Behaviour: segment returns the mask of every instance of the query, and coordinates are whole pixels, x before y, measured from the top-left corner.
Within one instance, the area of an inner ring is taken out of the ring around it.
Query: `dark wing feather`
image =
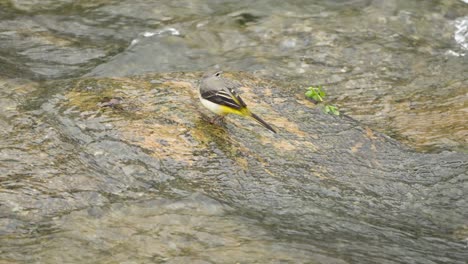
[[[246,103],[242,100],[242,99],[233,88],[228,88],[232,95],[238,100],[239,104],[243,107],[247,107]]]
[[[232,81],[228,79],[224,78],[222,78],[223,82],[224,82],[225,86],[238,101],[239,103],[242,107],[246,107],[247,106],[246,104],[238,94],[237,95],[236,89],[237,89],[242,86],[241,85],[240,83]]]
[[[202,93],[201,96],[205,99],[212,102],[220,105],[224,105],[230,107],[240,110],[244,105],[239,105],[232,97],[228,92],[224,91],[218,91],[210,90]],[[243,103],[243,101],[239,99],[239,102]],[[236,98],[240,98],[237,95]]]

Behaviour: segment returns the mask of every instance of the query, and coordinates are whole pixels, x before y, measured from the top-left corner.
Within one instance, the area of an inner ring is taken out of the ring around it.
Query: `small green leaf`
[[[326,95],[325,91],[323,90],[322,86],[318,86],[316,87],[310,86],[312,87],[308,87],[306,93],[305,91],[305,96],[317,102],[323,102]],[[330,114],[336,115],[340,115],[340,113],[337,107],[332,105],[325,104],[324,108],[322,108],[325,113]]]
[[[323,92],[322,86],[319,86],[318,88],[319,94],[322,98],[326,96],[326,94],[324,90]]]
[[[306,97],[310,98],[316,101],[321,102],[323,101],[323,97],[325,97],[325,92],[323,91],[321,86],[317,86],[319,87],[309,87],[306,93],[305,92]]]
[[[336,115],[340,115],[340,113],[337,107],[332,105],[326,105],[324,109],[326,113]]]

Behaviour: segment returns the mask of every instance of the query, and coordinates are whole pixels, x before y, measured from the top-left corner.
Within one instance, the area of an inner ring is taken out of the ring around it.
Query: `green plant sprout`
[[[322,88],[322,86],[314,87],[310,86],[305,94],[307,97],[312,99],[318,102],[322,102],[326,94],[325,93]]]
[[[324,111],[329,114],[338,115],[340,115],[340,113],[336,106],[330,105],[325,105]]]
[[[322,86],[318,86],[316,87],[310,86],[312,87],[308,87],[305,96],[313,100],[318,103],[323,102],[326,95],[325,91],[323,90]],[[323,106],[323,111],[328,114],[339,115],[340,115],[340,113],[337,107],[333,105],[327,104],[325,103],[324,108]]]

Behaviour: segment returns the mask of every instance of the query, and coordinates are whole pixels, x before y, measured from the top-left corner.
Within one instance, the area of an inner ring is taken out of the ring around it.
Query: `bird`
[[[249,110],[246,104],[243,100],[237,93],[235,89],[239,86],[230,80],[222,77],[222,71],[218,71],[214,73],[210,72],[204,74],[200,82],[199,89],[199,97],[202,104],[204,106],[209,110],[217,115],[212,121],[222,120],[227,114],[234,114],[252,118],[260,124],[272,132],[277,133],[275,129],[255,114]]]

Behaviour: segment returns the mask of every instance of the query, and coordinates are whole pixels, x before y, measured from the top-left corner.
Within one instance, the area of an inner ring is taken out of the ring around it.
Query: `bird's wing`
[[[244,105],[243,101],[237,96],[223,89],[224,90],[211,90],[205,91],[201,93],[202,98],[206,99],[207,100],[220,105],[224,105],[230,107],[240,110]]]
[[[246,103],[243,101],[241,97],[237,94],[236,90],[232,89],[229,89],[229,91],[231,94],[238,102],[241,107],[247,107]]]
[[[227,92],[229,92],[238,102],[242,107],[246,107],[247,106],[240,96],[238,95],[237,90],[238,88],[242,86],[240,83],[232,81],[228,79],[223,78]]]
[[[240,87],[240,85],[231,81],[227,79],[221,79],[223,88],[219,90],[201,90],[201,96],[205,99],[217,104],[223,105],[237,109],[245,108],[246,106],[245,102],[242,99],[236,92],[236,88]]]

